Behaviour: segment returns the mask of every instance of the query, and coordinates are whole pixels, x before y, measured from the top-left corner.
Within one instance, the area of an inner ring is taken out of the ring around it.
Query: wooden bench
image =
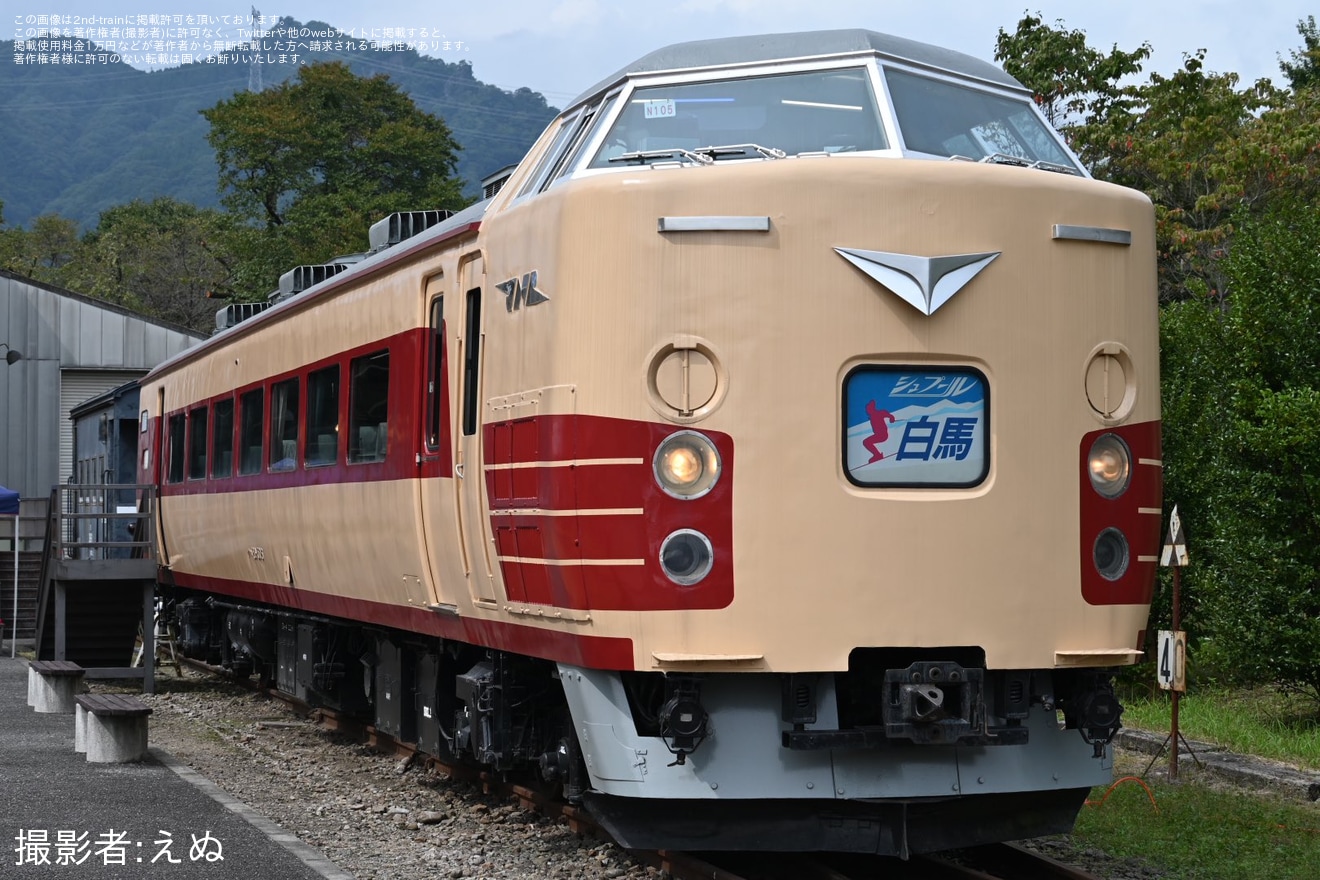
[[[85,670],[73,661],[56,660],[52,661],[34,661],[29,664],[28,704],[38,713],[70,714],[74,712],[74,698],[82,686]]]
[[[140,761],[145,757],[147,750],[148,715],[154,710],[136,697],[118,694],[84,694],[76,697],[75,738],[75,751],[86,752],[88,763],[120,763]]]

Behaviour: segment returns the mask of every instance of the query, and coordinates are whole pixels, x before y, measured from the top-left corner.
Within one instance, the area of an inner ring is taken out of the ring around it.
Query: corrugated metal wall
[[[114,306],[40,284],[0,271],[0,340],[22,353],[23,359],[9,366],[0,358],[0,484],[19,491],[23,497],[47,497],[51,486],[68,477],[72,464],[71,429],[67,408],[143,372],[201,340],[202,336],[136,316]],[[94,382],[92,374],[101,374],[104,382]],[[64,389],[66,375],[71,387]]]

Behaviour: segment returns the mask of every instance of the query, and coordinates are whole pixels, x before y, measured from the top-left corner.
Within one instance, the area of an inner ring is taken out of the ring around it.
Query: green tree
[[[1313,87],[1320,83],[1320,32],[1317,28],[1316,18],[1312,15],[1297,23],[1298,34],[1303,37],[1303,48],[1289,51],[1291,61],[1285,61],[1280,57],[1279,62],[1280,70],[1288,78],[1291,89],[1296,90]]]
[[[0,230],[0,268],[43,282],[58,284],[63,282],[63,270],[75,257],[79,248],[78,227],[75,221],[53,214],[43,214],[33,220],[30,229],[15,228]]]
[[[1074,134],[1078,151],[1097,177],[1145,191],[1155,204],[1162,300],[1169,301],[1210,293],[1226,295],[1226,282],[1218,266],[1232,233],[1231,218],[1244,201],[1262,200],[1274,185],[1253,175],[1255,170],[1241,155],[1257,137],[1257,115],[1279,97],[1266,81],[1239,91],[1237,74],[1207,72],[1203,50],[1185,57],[1182,67],[1170,76],[1151,74],[1149,81],[1133,90],[1137,106],[1091,119]]]
[[[1316,145],[1314,103],[1308,96],[1278,91],[1265,79],[1241,89],[1236,73],[1215,73],[1206,68],[1204,50],[1185,56],[1181,67],[1168,76],[1153,72],[1145,83],[1119,86],[1119,79],[1138,71],[1150,48],[1147,43],[1131,53],[1115,49],[1107,55],[1089,47],[1081,31],[1046,25],[1038,17],[1026,16],[1012,36],[1001,31],[996,56],[1037,94],[1043,108],[1059,107],[1051,116],[1095,177],[1145,191],[1155,204],[1162,300],[1166,302],[1209,295],[1228,297],[1228,281],[1219,267],[1234,234],[1231,220],[1242,206],[1258,212],[1288,186],[1311,186]]]
[[[1089,46],[1083,30],[1067,30],[1061,19],[1053,27],[1046,25],[1038,11],[1034,16],[1026,12],[1011,35],[1000,28],[996,41],[995,59],[1001,62],[1009,73],[1033,91],[1043,115],[1057,129],[1064,130],[1073,122],[1105,115],[1113,110],[1130,106],[1131,89],[1118,85],[1121,79],[1142,71],[1142,62],[1149,58],[1152,50],[1149,43],[1143,43],[1133,51],[1120,50],[1116,44],[1107,55]]]
[[[97,228],[84,237],[79,258],[68,266],[63,276],[67,287],[203,333],[212,329],[218,304],[208,297],[228,293],[231,258],[226,251],[227,219],[220,214],[163,196],[150,202],[138,200],[102,212]]]
[[[456,208],[462,206],[461,181],[454,176],[458,147],[444,121],[421,111],[387,76],[358,77],[342,62],[304,66],[296,79],[259,93],[240,93],[202,113],[210,124],[208,139],[217,155],[223,204],[240,217],[265,228],[264,248],[244,234],[237,237],[239,259],[254,265],[263,261],[261,254],[245,247],[288,254],[297,263],[320,262],[339,254],[365,250],[369,223],[392,211],[428,208]],[[276,279],[268,276],[261,287],[246,286],[248,296],[268,293]]]
[[[1191,300],[1165,307],[1162,331],[1165,404],[1167,487],[1189,521],[1194,564],[1187,572],[1190,595],[1196,596],[1197,621],[1225,666],[1247,681],[1270,681],[1320,697],[1320,465],[1320,338],[1315,331],[1320,315],[1314,279],[1320,276],[1320,218],[1306,199],[1280,198],[1255,216],[1241,215],[1233,248],[1223,260],[1223,269],[1235,289],[1228,309],[1209,309]]]

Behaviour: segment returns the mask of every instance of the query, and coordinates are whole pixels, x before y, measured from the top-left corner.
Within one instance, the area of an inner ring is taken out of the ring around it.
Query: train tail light
[[[695,585],[705,578],[713,566],[713,549],[710,540],[704,535],[692,529],[681,529],[670,534],[661,545],[660,554],[660,563],[666,575],[673,582],[682,586]]]
[[[1093,559],[1097,570],[1101,576],[1110,581],[1119,580],[1127,571],[1130,560],[1129,542],[1121,531],[1112,527],[1104,530],[1097,536],[1093,550]]]

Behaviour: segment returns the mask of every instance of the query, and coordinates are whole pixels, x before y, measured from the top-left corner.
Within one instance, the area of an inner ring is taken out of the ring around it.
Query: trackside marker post
[[[1175,567],[1175,584],[1177,580],[1178,569],[1188,564],[1188,555],[1185,536],[1176,504],[1171,512],[1169,532],[1163,548],[1160,564],[1165,567]],[[1175,618],[1174,629],[1178,627],[1178,622]],[[1175,604],[1177,600],[1177,592],[1175,591]]]
[[[1186,633],[1180,628],[1181,569],[1188,564],[1186,539],[1176,504],[1171,513],[1169,531],[1161,556],[1161,566],[1173,568],[1172,631],[1159,631],[1156,671],[1159,687],[1172,692],[1171,729],[1167,743],[1171,745],[1169,771],[1170,781],[1176,781],[1178,777],[1179,740],[1182,739],[1179,729],[1179,710],[1180,696],[1186,689]]]

